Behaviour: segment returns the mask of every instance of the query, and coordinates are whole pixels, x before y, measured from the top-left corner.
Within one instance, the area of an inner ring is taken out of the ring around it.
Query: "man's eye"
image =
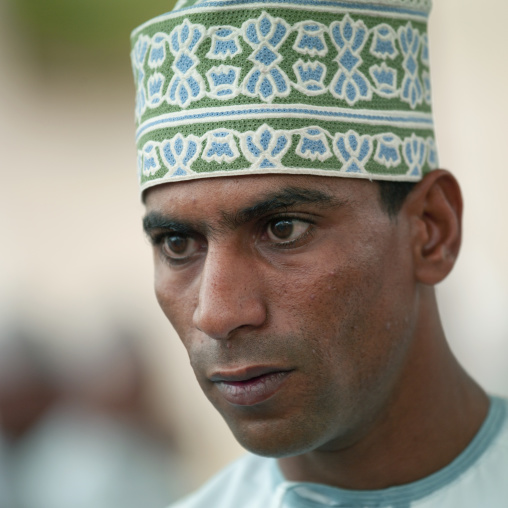
[[[162,250],[164,255],[171,259],[182,260],[191,256],[200,249],[197,241],[191,237],[188,237],[174,234],[165,236],[162,243]]]
[[[277,219],[270,222],[267,229],[267,235],[270,241],[277,243],[289,243],[297,240],[310,230],[311,224],[302,220],[287,218]]]

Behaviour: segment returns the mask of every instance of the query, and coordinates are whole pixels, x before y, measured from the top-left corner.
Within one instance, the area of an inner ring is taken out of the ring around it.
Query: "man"
[[[143,224],[154,248],[156,294],[160,305],[182,339],[201,388],[226,421],[239,442],[252,453],[231,466],[177,507],[301,507],[346,506],[363,507],[508,506],[508,411],[506,401],[486,395],[458,364],[448,347],[437,309],[434,288],[452,269],[460,248],[462,203],[459,186],[451,174],[438,168],[431,112],[427,25],[429,0],[251,2],[232,0],[221,2],[181,2],[173,12],[148,22],[133,32],[133,61],[137,90],[139,177],[147,211]]]

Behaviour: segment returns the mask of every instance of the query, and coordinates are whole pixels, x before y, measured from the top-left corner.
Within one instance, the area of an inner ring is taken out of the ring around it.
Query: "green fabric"
[[[331,1],[299,0],[271,2],[265,1],[232,0],[216,2],[187,0],[177,4],[174,11],[145,23],[132,33],[132,58],[136,88],[136,111],[139,177],[142,190],[155,184],[210,176],[269,173],[315,174],[415,182],[438,164],[432,121],[427,28],[430,0]]]

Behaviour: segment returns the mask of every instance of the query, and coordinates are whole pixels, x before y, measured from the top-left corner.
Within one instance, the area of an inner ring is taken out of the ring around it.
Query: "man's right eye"
[[[196,239],[191,237],[174,234],[169,234],[164,237],[161,243],[161,249],[163,254],[168,258],[172,260],[185,260],[200,250],[200,246]]]

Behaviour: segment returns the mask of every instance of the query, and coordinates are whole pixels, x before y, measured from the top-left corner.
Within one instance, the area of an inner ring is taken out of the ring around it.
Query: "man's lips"
[[[291,373],[292,369],[285,369],[273,367],[261,366],[254,366],[240,369],[214,372],[209,378],[215,385],[225,400],[234,405],[247,406],[258,404],[266,400],[276,393]]]

